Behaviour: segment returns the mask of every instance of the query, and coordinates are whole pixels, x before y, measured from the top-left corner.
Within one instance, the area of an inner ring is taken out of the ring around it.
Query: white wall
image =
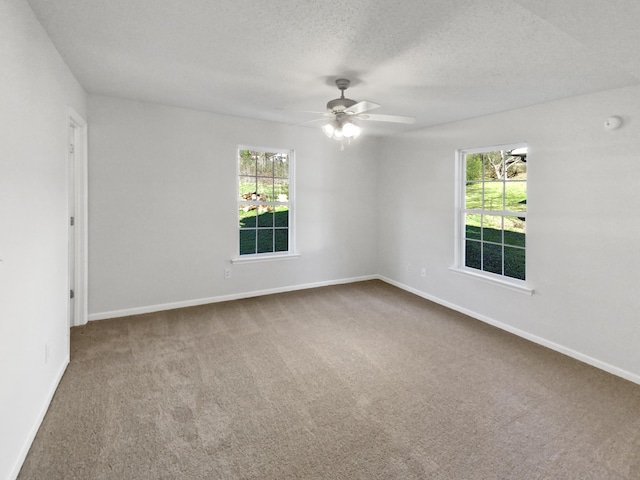
[[[624,88],[438,127],[383,141],[364,137],[343,152],[317,131],[107,97],[91,96],[89,105],[90,145],[90,313],[96,317],[161,306],[368,276],[378,273],[396,284],[640,382],[640,300],[634,288],[640,266],[638,213],[640,182],[640,88]],[[67,186],[66,146],[67,105],[86,117],[86,96],[23,0],[1,0],[0,11],[0,127],[4,138],[0,145],[0,295],[0,478],[15,477],[68,361]],[[530,145],[527,245],[528,279],[536,294],[528,296],[449,272],[453,261],[455,149],[525,141]],[[238,265],[228,263],[236,251],[235,152],[238,144],[296,149],[298,260]],[[603,119],[612,114],[624,116],[624,128],[609,133],[602,128]],[[233,279],[223,279],[223,268],[232,267]],[[427,267],[427,278],[420,277],[420,267]],[[45,364],[45,344],[50,354]]]
[[[282,125],[148,103],[91,95],[89,99],[89,312],[92,319],[148,310],[158,306],[186,304],[240,294],[371,275],[376,274],[377,228],[374,222],[377,200],[373,187],[377,182],[376,139],[363,137],[341,152],[338,143],[327,139],[320,130]],[[236,151],[238,144],[265,147],[293,148],[296,152],[296,215],[297,249],[301,255],[297,260],[231,265],[230,261],[237,252]],[[223,268],[232,268],[232,279],[223,279]]]
[[[67,169],[66,149],[67,139],[67,105],[85,116],[85,94],[68,69],[24,0],[1,0],[0,6],[0,130],[3,136],[0,145],[0,315],[0,478],[15,478],[68,360],[68,350]],[[45,344],[49,349],[49,358],[45,365]]]
[[[640,88],[634,87],[578,97],[428,129],[384,142],[380,165],[379,272],[396,283],[461,310],[640,383],[640,296],[637,291],[637,281],[640,270],[640,226],[638,213],[640,193]],[[454,262],[454,174],[456,149],[511,143],[528,141],[527,281],[536,291],[530,296],[452,273],[448,269]],[[604,119],[614,114],[624,116],[625,124],[620,130],[606,131],[603,127]],[[427,267],[427,278],[420,277],[420,267]]]
[[[624,88],[438,127],[383,141],[364,137],[343,152],[318,131],[100,96],[90,96],[90,313],[97,317],[155,307],[380,274],[389,281],[640,383],[640,299],[634,288],[640,267],[638,210],[640,183],[640,88]],[[1,0],[0,5],[0,151],[0,449],[0,478],[15,478],[68,361],[67,155],[67,106],[86,116],[86,97],[24,0]],[[528,280],[536,294],[528,296],[449,272],[453,261],[455,149],[525,141],[530,145],[527,246]],[[235,152],[238,144],[296,149],[298,260],[238,265],[228,263],[236,251]],[[602,128],[603,119],[612,114],[624,116],[624,128],[609,133]],[[222,271],[232,267],[233,279],[224,280]],[[420,277],[420,267],[427,267],[427,278]]]
[[[634,221],[640,184],[639,88],[625,88],[427,129],[400,137],[382,140],[366,139],[342,152],[317,131],[109,97],[90,96],[90,318],[99,318],[256,292],[379,274],[389,281],[635,381],[640,381],[640,324],[634,318],[640,304],[632,289],[640,261],[636,248],[640,226]],[[454,174],[456,149],[519,142],[529,143],[528,248],[528,281],[536,294],[529,296],[449,272],[454,256]],[[238,144],[294,148],[297,153],[297,207],[299,260],[231,266],[230,262],[236,250],[235,177],[235,150]],[[626,124],[617,131],[605,131],[602,121],[612,114],[623,115]],[[233,279],[223,279],[223,268],[232,267]],[[420,267],[427,267],[427,278],[420,277]]]

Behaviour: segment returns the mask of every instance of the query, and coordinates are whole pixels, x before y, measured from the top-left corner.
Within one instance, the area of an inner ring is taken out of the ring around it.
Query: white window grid
[[[259,257],[280,256],[293,253],[295,251],[294,244],[295,237],[293,228],[294,220],[294,160],[295,152],[291,149],[287,149],[241,145],[237,147],[236,158],[236,193],[238,212],[244,206],[255,206],[255,209],[284,206],[288,208],[288,223],[287,230],[288,250],[284,251],[244,254],[240,254],[240,241],[237,242],[237,257],[249,258],[254,257]],[[286,178],[289,183],[289,193],[287,197],[287,201],[272,201],[250,200],[242,199],[239,184],[240,172],[238,159],[242,150],[248,150],[260,152],[277,153],[281,153],[287,155],[288,163],[288,177],[267,176],[255,175],[256,181],[259,179],[272,179],[272,189],[277,179]],[[259,227],[256,218],[256,227],[247,230],[256,230],[256,248],[258,240],[258,231],[272,230],[273,234],[272,240],[275,246],[275,238],[277,227]],[[237,230],[240,236],[239,219],[238,215],[237,220],[238,227]]]
[[[505,208],[506,196],[506,185],[512,183],[527,183],[527,180],[509,180],[506,175],[501,180],[490,180],[494,183],[502,183],[502,208],[498,210],[485,208],[485,184],[489,183],[484,177],[479,180],[466,181],[466,156],[470,154],[498,151],[509,151],[521,148],[528,147],[526,143],[511,144],[460,150],[458,154],[457,173],[456,177],[457,207],[458,212],[456,226],[456,267],[465,270],[473,270],[473,272],[517,283],[525,283],[522,280],[505,275],[504,248],[514,248],[526,252],[526,246],[513,245],[505,242],[504,219],[508,217],[522,218],[526,221],[527,211],[518,211]],[[467,240],[480,243],[480,266],[484,265],[484,251],[483,244],[494,245],[501,248],[502,264],[501,273],[496,273],[466,266],[466,244]],[[475,183],[482,184],[482,208],[466,208],[466,183]],[[495,241],[484,238],[484,216],[500,217],[501,237],[500,242]],[[467,238],[466,233],[466,215],[480,215],[480,238]]]

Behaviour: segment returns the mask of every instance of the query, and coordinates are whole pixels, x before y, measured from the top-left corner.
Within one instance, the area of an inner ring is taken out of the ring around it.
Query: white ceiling
[[[331,0],[27,0],[80,83],[88,92],[156,102],[225,114],[294,124],[316,118],[312,114],[295,111],[323,111],[325,103],[339,94],[333,82],[341,76],[353,80],[347,96],[355,100],[369,100],[383,105],[374,113],[416,116],[415,126],[366,122],[369,134],[384,135],[489,114],[561,98],[640,83],[640,2],[634,0],[353,0],[342,2]]]

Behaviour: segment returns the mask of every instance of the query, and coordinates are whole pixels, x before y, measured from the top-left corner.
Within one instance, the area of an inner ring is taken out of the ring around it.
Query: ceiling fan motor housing
[[[350,107],[356,104],[357,102],[351,99],[346,98],[342,97],[337,99],[332,100],[327,103],[327,110],[330,112],[344,111]]]

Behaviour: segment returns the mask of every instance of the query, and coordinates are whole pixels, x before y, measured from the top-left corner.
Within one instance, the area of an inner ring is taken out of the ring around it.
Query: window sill
[[[482,273],[477,273],[471,269],[459,267],[450,267],[449,270],[453,273],[474,278],[485,282],[522,293],[528,295],[533,295],[534,290],[526,286],[523,282],[515,280],[511,281],[500,278],[494,278]]]
[[[300,256],[300,254],[294,253],[288,253],[284,254],[265,254],[247,255],[231,259],[231,263],[234,264],[255,263],[262,262],[284,260],[289,260],[298,259]]]

